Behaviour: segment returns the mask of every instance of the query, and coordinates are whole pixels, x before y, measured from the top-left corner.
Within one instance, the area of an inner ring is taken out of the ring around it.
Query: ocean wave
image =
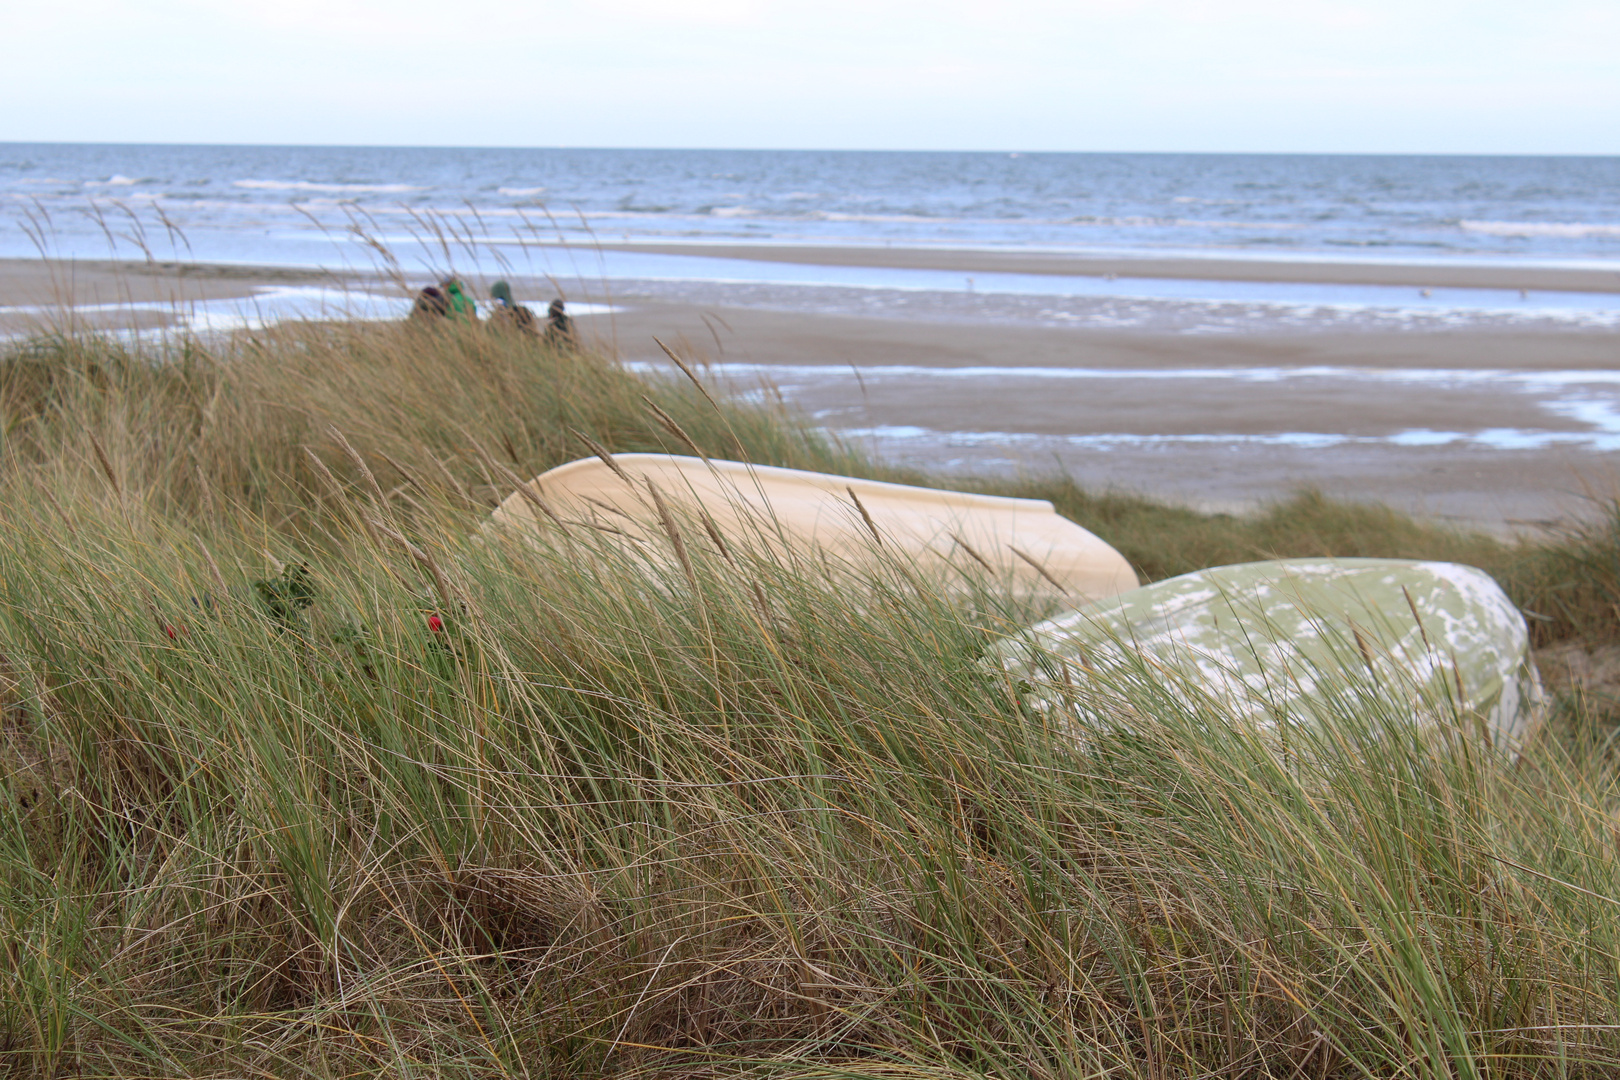
[[[527,197],[536,196],[544,193],[549,189],[542,187],[501,187],[497,189],[498,194],[510,197]]]
[[[1531,238],[1542,237],[1565,238],[1611,237],[1620,238],[1620,224],[1569,222],[1520,222],[1461,220],[1458,224],[1462,231],[1500,237],[1514,237]]]
[[[962,219],[945,218],[934,216],[898,214],[855,214],[827,211],[816,211],[802,216],[814,220],[849,223],[911,223],[948,224]]]
[[[1116,217],[1082,215],[1050,222],[1054,224],[1138,228],[1142,227],[1259,230],[1297,230],[1307,228],[1309,224],[1302,222],[1208,220],[1173,217],[1132,216]],[[1049,224],[1041,219],[1030,219],[1031,224]]]
[[[232,186],[244,189],[278,191],[306,191],[336,193],[367,193],[394,194],[427,190],[423,187],[399,183],[387,184],[354,184],[258,179],[234,180]]]
[[[114,187],[131,186],[149,181],[129,177],[121,174],[116,174],[104,180],[95,180],[85,181],[83,186],[88,188],[97,187]]]

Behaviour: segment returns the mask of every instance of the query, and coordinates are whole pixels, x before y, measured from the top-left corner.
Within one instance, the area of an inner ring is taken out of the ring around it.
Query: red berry
[[[439,615],[435,614],[428,615],[427,623],[430,630],[435,633],[441,633],[443,630],[443,622]]]

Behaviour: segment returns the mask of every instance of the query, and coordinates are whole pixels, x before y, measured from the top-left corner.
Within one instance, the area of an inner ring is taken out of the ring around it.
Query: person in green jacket
[[[461,317],[475,322],[478,318],[475,302],[467,295],[464,286],[460,279],[450,275],[441,282],[441,286],[448,300],[449,308],[448,314],[453,317]]]

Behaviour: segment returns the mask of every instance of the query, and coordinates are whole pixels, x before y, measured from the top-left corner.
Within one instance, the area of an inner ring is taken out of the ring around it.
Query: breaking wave
[[[395,194],[427,190],[423,187],[400,183],[379,184],[329,183],[324,182],[257,179],[246,179],[233,181],[233,187],[251,190],[286,191],[305,191],[329,193],[364,193]]]
[[[1461,220],[1458,225],[1465,231],[1491,236],[1531,238],[1543,237],[1573,239],[1600,237],[1620,238],[1620,224],[1585,223],[1575,222],[1517,222]]]

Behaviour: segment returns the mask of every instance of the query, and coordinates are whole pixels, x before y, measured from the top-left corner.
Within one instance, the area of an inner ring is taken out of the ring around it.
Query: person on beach
[[[430,324],[449,315],[450,309],[449,300],[438,287],[429,285],[423,288],[418,293],[407,321],[413,324]]]
[[[491,297],[494,302],[489,321],[492,327],[504,330],[512,330],[529,336],[540,337],[540,331],[537,318],[529,307],[513,302],[510,285],[504,280],[498,280],[490,288]]]
[[[449,315],[474,321],[478,319],[475,302],[466,294],[465,287],[458,277],[450,276],[440,282],[449,303]]]
[[[428,325],[437,323],[440,319],[463,318],[477,322],[476,305],[466,293],[463,283],[455,276],[447,276],[436,286],[426,286],[418,293],[407,321],[414,324]]]
[[[552,301],[548,309],[547,327],[544,336],[544,342],[550,347],[561,350],[572,350],[578,348],[578,342],[571,319],[565,312],[565,303],[560,297]]]

